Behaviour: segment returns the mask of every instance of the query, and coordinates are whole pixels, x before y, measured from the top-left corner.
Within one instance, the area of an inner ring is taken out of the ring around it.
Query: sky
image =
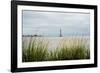
[[[83,35],[88,36],[90,35],[90,14],[88,13],[76,13],[72,12],[74,13],[70,12],[54,12],[38,11],[34,11],[30,10],[30,11],[27,10],[23,10],[22,14],[23,18],[22,19],[23,31],[23,35],[41,35],[47,37],[59,37],[60,33],[60,30],[61,28],[62,36],[79,36]]]

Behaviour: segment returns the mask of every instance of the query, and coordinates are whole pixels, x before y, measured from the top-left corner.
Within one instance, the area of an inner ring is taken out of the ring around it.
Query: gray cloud
[[[32,11],[28,11],[24,10],[23,13],[23,34],[25,35],[29,35],[27,34],[33,35],[37,33],[45,36],[58,36],[59,34],[59,30],[61,27],[64,36],[66,36],[70,34],[74,35],[72,34],[74,33],[78,33],[79,35],[85,33],[83,34],[89,35],[90,31],[90,14],[78,13],[65,13],[61,12],[63,13],[51,12],[44,12]]]

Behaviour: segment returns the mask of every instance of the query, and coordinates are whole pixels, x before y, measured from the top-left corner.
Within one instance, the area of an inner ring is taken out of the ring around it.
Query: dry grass
[[[24,43],[23,41],[23,54],[22,58],[23,62],[27,62],[42,61],[47,61],[62,60],[69,60],[84,59],[89,59],[90,57],[90,51],[89,47],[86,47],[86,40],[82,39],[84,38],[74,39],[76,38],[68,39],[63,39],[59,41],[59,44],[56,49],[55,47],[54,50],[50,51],[48,49],[49,42],[48,41],[43,39],[35,38],[32,40],[32,37],[30,40],[27,48],[25,48]]]
[[[39,40],[39,38],[37,39],[38,38],[34,38],[32,41],[32,37],[30,40],[27,48],[24,47],[25,46],[23,42],[23,49],[22,61],[25,62],[39,61],[44,61],[46,57],[46,54],[49,52],[47,50],[48,42],[47,42],[43,40]]]

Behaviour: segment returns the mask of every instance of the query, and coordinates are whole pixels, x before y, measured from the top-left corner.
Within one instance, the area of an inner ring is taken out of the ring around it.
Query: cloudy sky
[[[31,11],[23,10],[22,14],[23,18],[22,23],[23,21],[23,35],[35,35],[35,34],[44,36],[48,37],[48,36],[52,37],[56,37],[59,36],[60,30],[61,28],[62,32],[62,35],[65,36],[71,36],[75,35],[77,36],[84,35],[89,36],[90,34],[90,14],[86,13],[88,14],[84,13],[79,13],[63,12],[52,12],[36,11]]]

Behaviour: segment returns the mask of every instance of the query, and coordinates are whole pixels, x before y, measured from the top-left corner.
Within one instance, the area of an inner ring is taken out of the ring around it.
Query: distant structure
[[[60,27],[60,37],[62,37],[62,31]]]
[[[24,37],[44,37],[41,35],[21,35]]]

